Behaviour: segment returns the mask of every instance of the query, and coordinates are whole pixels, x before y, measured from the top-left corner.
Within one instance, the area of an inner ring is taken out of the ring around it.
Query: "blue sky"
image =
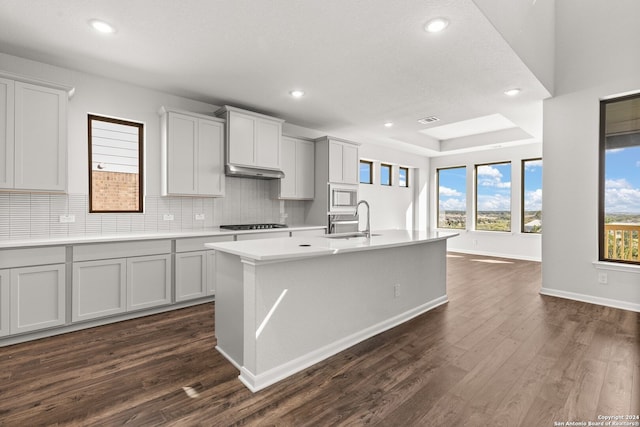
[[[511,206],[511,164],[507,163],[477,166],[478,196],[478,211],[509,211]],[[440,169],[439,174],[439,182],[440,210],[466,210],[466,168]],[[542,161],[526,161],[525,174],[525,210],[542,210]]]
[[[626,148],[606,150],[605,171],[605,213],[640,213],[640,147],[636,146]]]

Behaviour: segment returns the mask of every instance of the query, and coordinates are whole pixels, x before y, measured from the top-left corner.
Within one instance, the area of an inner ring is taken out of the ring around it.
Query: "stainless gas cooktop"
[[[263,224],[239,224],[221,225],[220,227],[221,229],[236,230],[255,230],[268,229],[283,228],[287,228],[287,225],[283,224],[271,223],[265,223]]]

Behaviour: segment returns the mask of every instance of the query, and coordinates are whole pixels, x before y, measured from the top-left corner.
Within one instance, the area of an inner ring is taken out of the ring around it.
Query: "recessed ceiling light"
[[[114,33],[115,32],[115,28],[113,26],[106,22],[101,20],[94,19],[89,21],[89,25],[95,30],[101,33],[108,34]]]
[[[293,90],[289,92],[292,97],[296,98],[300,98],[304,96],[305,94],[305,92],[301,90]]]
[[[392,122],[386,122],[385,121],[384,126],[388,128],[392,127],[394,123]]]
[[[441,31],[445,29],[449,25],[449,21],[447,19],[443,18],[436,18],[427,22],[424,27],[425,31],[432,33],[436,33]]]
[[[504,94],[508,96],[514,96],[520,93],[522,89],[518,88],[513,88],[504,91]]]

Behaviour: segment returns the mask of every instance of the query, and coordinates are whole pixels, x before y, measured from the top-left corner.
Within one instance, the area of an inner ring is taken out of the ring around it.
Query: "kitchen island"
[[[297,237],[278,239],[209,243],[204,245],[216,251],[216,279],[217,285],[215,319],[217,349],[240,370],[240,379],[250,390],[255,392],[306,368],[368,338],[447,302],[446,283],[446,239],[458,235],[454,233],[402,230],[383,230],[372,233],[371,237]]]

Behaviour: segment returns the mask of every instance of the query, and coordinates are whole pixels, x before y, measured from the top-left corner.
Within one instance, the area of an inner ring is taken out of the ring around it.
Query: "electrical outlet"
[[[60,223],[74,223],[75,221],[75,215],[60,215],[59,220]]]
[[[478,241],[479,240],[475,239],[473,241],[473,247],[476,248],[478,247]]]
[[[400,284],[395,284],[394,287],[394,297],[396,298],[400,296]]]
[[[598,274],[598,283],[603,284],[607,284],[608,282],[608,278],[607,273],[601,272],[599,273]]]
[[[206,220],[205,219],[205,214],[203,213],[197,213],[199,214],[195,214],[195,220],[200,221]]]
[[[163,216],[163,220],[166,221],[173,221],[174,219],[174,215],[172,214],[164,214]]]

